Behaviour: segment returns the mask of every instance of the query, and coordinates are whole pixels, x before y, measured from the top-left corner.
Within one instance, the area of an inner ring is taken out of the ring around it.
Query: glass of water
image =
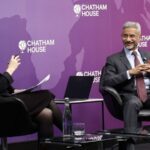
[[[85,131],[85,123],[74,123],[73,126],[73,135],[75,140],[83,140],[84,139]]]

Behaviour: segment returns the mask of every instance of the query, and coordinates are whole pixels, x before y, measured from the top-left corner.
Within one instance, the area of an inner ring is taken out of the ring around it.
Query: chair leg
[[[8,150],[7,137],[2,137],[1,140],[1,144],[2,150]]]

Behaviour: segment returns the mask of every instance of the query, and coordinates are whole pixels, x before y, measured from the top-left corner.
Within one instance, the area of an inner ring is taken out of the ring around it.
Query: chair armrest
[[[114,88],[108,86],[104,86],[106,87],[103,87],[103,91],[109,94],[114,97],[114,98],[120,105],[124,105],[123,104],[122,100],[119,94]]]
[[[0,128],[0,135],[1,137],[12,136],[24,135],[36,132],[37,130],[37,126],[36,122],[33,121],[25,104],[20,99],[13,97],[0,97],[0,121],[1,119]]]
[[[27,107],[21,99],[17,98],[15,98],[16,102],[20,103],[20,106],[21,104],[27,113],[28,111]]]
[[[28,112],[28,110],[26,106],[22,100],[18,98],[14,97],[0,97],[0,105],[2,105],[2,106],[15,104],[16,106],[20,106],[24,111]]]

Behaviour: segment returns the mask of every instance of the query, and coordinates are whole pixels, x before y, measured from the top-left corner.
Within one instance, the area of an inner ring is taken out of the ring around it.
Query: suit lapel
[[[127,69],[131,69],[131,66],[125,54],[124,49],[120,54],[120,61],[125,65]]]
[[[144,52],[144,51],[139,50],[140,55],[141,53],[141,57],[143,60],[145,64],[145,61],[149,59],[145,53]]]

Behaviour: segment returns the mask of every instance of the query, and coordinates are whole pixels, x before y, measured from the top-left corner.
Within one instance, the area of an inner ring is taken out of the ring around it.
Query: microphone
[[[144,57],[142,58],[144,63],[146,63],[147,59],[148,58]]]

